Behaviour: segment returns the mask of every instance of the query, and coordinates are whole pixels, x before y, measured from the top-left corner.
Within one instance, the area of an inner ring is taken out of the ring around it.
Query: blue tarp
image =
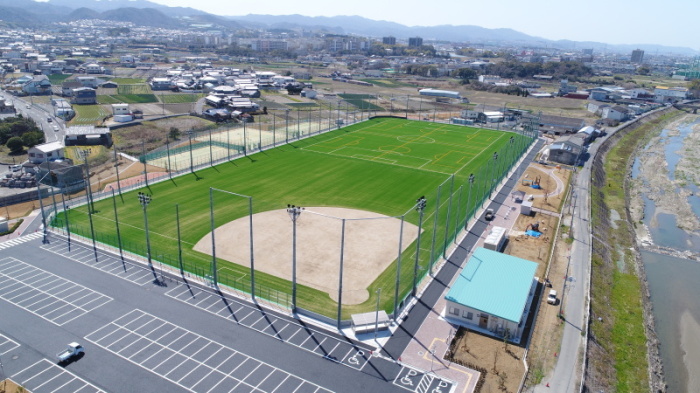
[[[539,232],[532,230],[528,230],[525,232],[527,236],[537,237],[541,236],[541,232]]]
[[[533,184],[532,186],[531,184],[531,188],[536,189],[541,189],[540,185],[536,184]]]

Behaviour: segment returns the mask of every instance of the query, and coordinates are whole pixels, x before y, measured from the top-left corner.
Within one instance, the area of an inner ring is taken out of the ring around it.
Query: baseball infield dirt
[[[370,298],[367,288],[398,256],[401,220],[368,211],[329,207],[310,207],[305,209],[297,220],[296,254],[297,268],[297,282],[328,293],[331,298],[337,301],[338,295],[342,223],[345,218],[345,235],[343,253],[343,304],[358,304]],[[292,251],[293,225],[286,209],[263,212],[253,215],[255,269],[288,280],[292,280]],[[248,267],[250,266],[249,231],[249,218],[246,216],[218,227],[215,231],[216,251],[217,257]],[[404,251],[417,237],[418,227],[404,221],[401,247]],[[195,250],[211,255],[211,232],[194,245]]]

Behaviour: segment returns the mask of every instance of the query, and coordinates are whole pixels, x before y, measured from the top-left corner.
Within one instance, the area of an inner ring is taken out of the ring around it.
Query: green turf
[[[71,74],[50,74],[52,75],[48,75],[48,78],[52,84],[53,85],[60,85],[68,78],[72,76]]]
[[[100,105],[74,105],[73,108],[77,114],[70,122],[71,125],[88,125],[97,124],[101,122],[110,113]]]
[[[419,261],[419,276],[425,275],[429,267],[464,224],[467,212],[476,209],[495,182],[486,182],[487,177],[500,178],[507,167],[515,161],[518,145],[521,152],[526,146],[526,138],[511,133],[451,125],[383,118],[364,122],[283,146],[169,181],[151,185],[147,192],[153,195],[153,201],[148,207],[152,253],[155,259],[177,266],[178,260],[175,204],[179,205],[184,259],[187,270],[203,275],[210,271],[211,257],[192,250],[193,245],[210,232],[209,207],[209,187],[252,196],[254,212],[280,209],[291,203],[303,206],[333,206],[360,209],[394,216],[406,213],[406,221],[418,224],[418,213],[412,208],[418,196],[425,195],[428,201],[423,224]],[[123,247],[133,252],[145,255],[143,213],[134,191],[116,199]],[[397,265],[395,260],[369,287],[370,299],[360,305],[343,307],[343,315],[374,310],[376,288],[383,288],[382,307],[391,313],[394,303],[393,294]],[[247,215],[247,199],[215,193],[215,227]],[[94,227],[100,241],[117,246],[112,199],[95,203]],[[334,317],[337,304],[324,292],[300,285],[297,306]],[[277,300],[279,291],[283,297],[290,292],[290,282],[256,271],[256,281],[263,296]],[[245,289],[245,277],[251,272],[243,266],[218,259],[220,282]],[[402,254],[400,298],[411,290],[416,246],[414,242]],[[70,210],[70,230],[89,236],[88,208],[81,206]],[[476,174],[477,181],[470,188],[467,180],[470,173]],[[495,151],[501,152],[501,161],[493,161],[492,156]],[[245,248],[248,241],[231,238]],[[65,225],[62,220],[54,225]]]
[[[371,102],[370,100],[376,100],[376,95],[360,94],[338,94],[343,100],[356,107],[363,110],[376,110],[383,111],[383,108]]]
[[[160,101],[167,104],[184,103],[189,103],[196,102],[200,98],[204,97],[204,94],[194,94],[181,93],[177,94],[169,94],[157,95]]]
[[[138,84],[141,84],[146,82],[146,80],[142,78],[112,78],[110,81],[114,82],[118,84],[125,84],[123,85],[130,84],[134,85]]]

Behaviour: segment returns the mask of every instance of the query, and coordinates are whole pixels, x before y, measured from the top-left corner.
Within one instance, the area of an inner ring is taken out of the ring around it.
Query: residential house
[[[505,337],[516,343],[520,342],[527,318],[532,307],[532,302],[538,283],[535,274],[537,267],[536,263],[488,249],[479,246],[467,262],[445,297],[447,302],[444,315],[449,321],[492,336]]]
[[[43,162],[56,160],[65,158],[64,145],[59,141],[55,141],[34,146],[28,149],[28,158],[31,163],[35,164],[39,164]]]
[[[85,66],[85,73],[88,74],[103,74],[104,72],[104,67],[101,66],[95,63],[91,63],[86,65]]]
[[[75,80],[68,80],[63,82],[61,87],[62,91],[62,95],[65,97],[71,97],[73,94],[73,90],[79,88],[83,87],[83,86],[79,81]]]
[[[172,81],[168,78],[153,78],[150,83],[152,91],[153,90],[168,90],[172,89],[173,85]]]
[[[80,83],[82,87],[86,87],[95,89],[99,86],[100,80],[97,78],[93,76],[79,76],[75,78]]]
[[[50,81],[46,75],[33,75],[32,79],[22,85],[22,91],[30,95],[38,95],[51,94],[51,90],[52,86]]]
[[[626,121],[629,117],[629,110],[625,106],[619,105],[603,108],[601,111],[601,116],[603,119],[607,119],[620,122]]]
[[[92,88],[86,87],[81,87],[73,90],[73,94],[71,100],[71,104],[88,105],[97,104],[97,99],[96,90]]]
[[[583,153],[584,139],[573,135],[568,135],[559,138],[549,146],[547,157],[548,160],[554,162],[566,165],[576,165],[582,153]]]

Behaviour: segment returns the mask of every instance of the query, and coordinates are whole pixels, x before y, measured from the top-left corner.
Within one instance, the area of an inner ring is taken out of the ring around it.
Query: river
[[[700,262],[672,256],[643,251],[642,256],[650,291],[657,332],[660,343],[660,350],[669,393],[700,392],[700,284]],[[684,174],[683,182],[675,178],[681,173],[676,170],[683,159],[693,159],[685,156],[688,147],[694,145],[693,126],[700,124],[700,120],[696,118],[692,123],[679,125],[672,130],[664,129],[659,140],[652,141],[642,152],[641,156],[648,154],[665,154],[666,174],[673,185],[660,193],[670,192],[678,195],[682,188],[690,194],[687,199],[693,214],[700,217],[700,199],[697,195],[700,190],[696,184],[698,178]],[[664,209],[657,209],[655,201],[664,196],[642,194],[644,205],[644,223],[648,228],[653,242],[657,245],[683,251],[700,252],[700,236],[697,232],[685,231],[678,227],[677,215]],[[633,166],[632,176],[648,185],[648,181],[654,181],[651,172],[663,170],[659,168],[643,168],[644,162],[638,158]]]

